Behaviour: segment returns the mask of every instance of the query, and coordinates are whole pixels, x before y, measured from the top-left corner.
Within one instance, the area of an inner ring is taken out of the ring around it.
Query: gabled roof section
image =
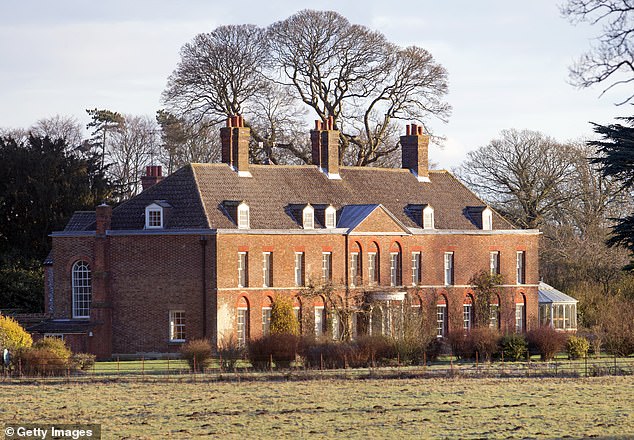
[[[200,196],[193,170],[191,165],[187,165],[131,199],[116,207],[113,211],[111,228],[115,230],[143,229],[145,224],[145,208],[154,203],[158,204],[163,207],[171,207],[169,223],[165,229],[205,229],[209,227]]]
[[[364,205],[347,205],[342,209],[340,218],[337,227],[342,228],[346,228],[351,232],[402,232],[409,233],[408,228],[395,216],[380,204],[366,204]],[[378,221],[373,223],[373,219]],[[380,225],[379,227],[373,225]]]
[[[82,231],[87,230],[90,226],[94,231],[94,226],[96,219],[96,211],[75,211],[68,222],[65,227],[64,231]]]
[[[540,282],[538,288],[538,303],[577,303],[577,300],[569,296],[549,285],[543,282]]]

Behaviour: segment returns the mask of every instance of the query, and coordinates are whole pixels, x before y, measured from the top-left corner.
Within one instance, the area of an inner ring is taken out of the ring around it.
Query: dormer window
[[[249,207],[244,201],[238,205],[237,214],[238,219],[237,223],[239,229],[250,229],[250,214]]]
[[[435,228],[434,221],[434,209],[429,205],[428,205],[423,209],[422,213],[423,225],[423,229],[433,229]]]
[[[492,230],[492,211],[487,206],[482,212],[482,229],[485,230]]]
[[[336,226],[336,210],[332,205],[328,207],[327,207],[325,211],[325,227],[328,228],[335,228]]]
[[[154,203],[147,206],[145,212],[145,229],[158,229],[164,227],[164,216],[163,207],[155,203]]]
[[[306,229],[314,229],[314,209],[311,205],[307,205],[303,210],[303,228]]]

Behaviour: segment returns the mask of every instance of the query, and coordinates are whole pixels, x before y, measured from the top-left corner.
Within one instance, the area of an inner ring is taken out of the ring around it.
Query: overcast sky
[[[485,144],[507,128],[539,130],[563,141],[593,135],[589,122],[609,123],[617,116],[624,116],[630,108],[613,106],[620,96],[617,92],[599,99],[601,89],[578,90],[567,84],[568,66],[587,48],[600,29],[584,25],[573,26],[561,16],[557,5],[563,1],[547,0],[516,1],[500,0],[324,1],[320,2],[290,1],[145,0],[96,2],[81,0],[4,1],[0,2],[0,127],[28,127],[41,118],[58,114],[75,116],[83,123],[89,122],[84,109],[98,107],[129,114],[153,116],[161,106],[160,96],[168,77],[179,62],[179,48],[199,33],[208,32],[219,25],[249,23],[264,26],[283,19],[304,8],[335,10],[353,22],[383,32],[389,40],[402,46],[417,45],[427,49],[448,70],[450,87],[448,101],[454,109],[448,124],[435,123],[434,130],[448,138],[444,148],[432,147],[429,158],[443,168],[453,168],[464,159],[467,152]]]

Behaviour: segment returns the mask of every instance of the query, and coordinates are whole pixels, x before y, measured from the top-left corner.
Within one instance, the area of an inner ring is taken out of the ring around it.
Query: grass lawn
[[[626,438],[634,434],[634,376],[592,378],[454,379],[321,380],[287,382],[191,382],[174,378],[171,382],[159,381],[81,382],[65,384],[0,384],[0,423],[101,423],[103,439],[206,438],[456,438],[607,437]]]

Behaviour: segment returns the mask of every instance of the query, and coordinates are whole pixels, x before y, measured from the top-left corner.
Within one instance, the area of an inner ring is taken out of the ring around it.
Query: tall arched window
[[[249,339],[249,325],[250,321],[249,310],[249,303],[245,297],[241,297],[238,302],[237,309],[237,333],[238,345],[241,347],[245,347]]]
[[[90,309],[92,292],[91,279],[91,273],[89,264],[84,261],[77,261],[72,268],[72,306],[73,318],[90,318]]]

